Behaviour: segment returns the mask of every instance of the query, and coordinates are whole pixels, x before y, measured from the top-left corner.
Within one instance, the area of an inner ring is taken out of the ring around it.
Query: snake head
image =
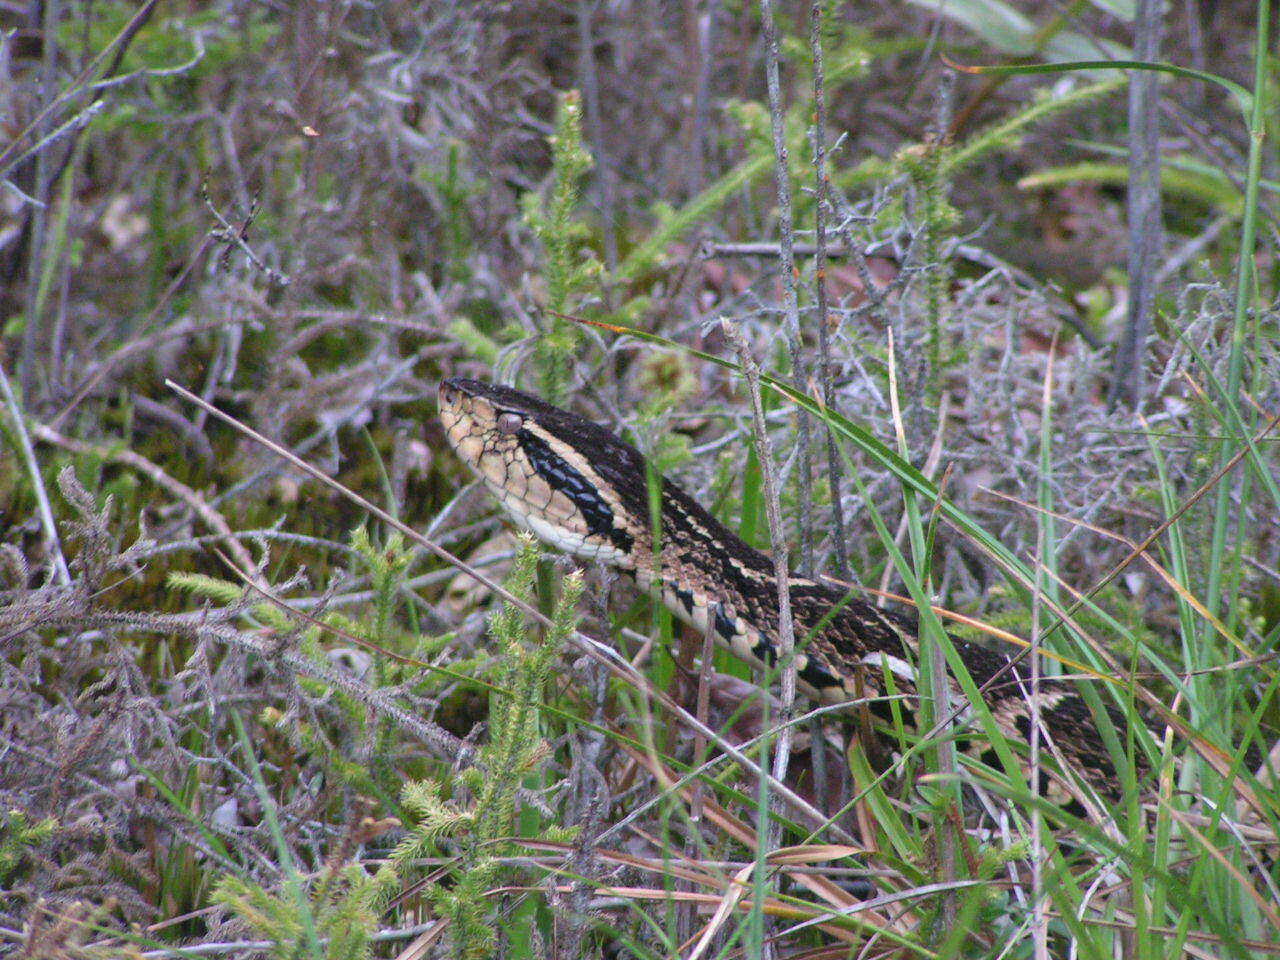
[[[505,484],[507,467],[513,454],[519,449],[519,432],[534,412],[528,402],[541,403],[517,391],[469,379],[456,378],[443,381],[439,389],[439,411],[449,442],[465,463],[484,479]]]
[[[644,462],[638,452],[598,425],[512,388],[456,377],[442,382],[439,391],[439,410],[448,441],[462,461],[480,477],[516,523],[554,547],[585,559],[600,559],[620,565],[630,565],[635,510],[622,502],[619,483],[630,491],[638,477],[640,496],[644,497]]]

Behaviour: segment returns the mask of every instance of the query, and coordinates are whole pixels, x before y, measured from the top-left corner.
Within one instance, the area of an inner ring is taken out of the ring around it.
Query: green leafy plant
[[[0,884],[5,883],[17,870],[30,849],[47,841],[52,836],[58,822],[52,817],[33,822],[26,813],[17,809],[9,809],[0,818]]]
[[[417,822],[395,851],[395,862],[404,865],[450,843],[460,854],[449,883],[431,883],[427,895],[438,912],[449,919],[454,957],[481,958],[492,956],[496,935],[487,894],[504,870],[502,858],[519,849],[519,841],[513,838],[517,794],[524,779],[539,768],[549,751],[539,732],[539,713],[552,665],[576,623],[575,606],[582,592],[582,579],[575,573],[564,579],[552,613],[552,627],[539,634],[526,624],[522,611],[509,602],[490,619],[490,633],[497,651],[493,679],[496,689],[490,700],[489,741],[479,752],[476,764],[460,772],[454,793],[443,780],[419,780],[405,785],[402,800]],[[533,597],[539,551],[531,538],[524,534],[506,589],[526,604]],[[574,831],[543,824],[538,836],[553,841],[569,839]]]
[[[581,182],[594,161],[582,142],[582,104],[576,90],[560,96],[554,133],[549,139],[552,152],[552,188],[550,197],[543,203],[535,193],[527,194],[524,199],[525,220],[544,247],[546,258],[543,270],[546,284],[547,330],[538,338],[534,354],[539,387],[543,395],[553,402],[561,400],[568,385],[568,370],[578,339],[577,326],[558,315],[573,312],[577,297],[601,276],[602,268],[598,258],[583,247],[590,232],[577,213]]]
[[[213,900],[227,907],[272,943],[271,953],[278,958],[310,957],[314,960],[362,960],[369,956],[369,939],[377,925],[382,904],[398,883],[394,867],[386,863],[370,876],[359,863],[344,864],[345,857],[333,857],[311,884],[297,866],[281,825],[275,801],[269,791],[253,747],[239,713],[230,713],[248,773],[262,808],[264,822],[276,848],[277,861],[285,879],[279,894],[243,876],[225,875],[213,892]]]
[[[470,270],[467,258],[472,245],[469,214],[467,204],[471,197],[480,191],[480,186],[467,180],[465,173],[465,151],[462,143],[455,141],[448,143],[443,171],[424,166],[418,172],[419,179],[436,190],[443,208],[443,223],[441,233],[443,245],[442,258],[450,275],[460,280],[469,280]]]
[[[270,892],[254,882],[230,875],[220,881],[213,894],[214,901],[233,911],[261,936],[272,941],[271,955],[282,960],[307,956],[321,960],[362,960],[372,955],[370,937],[376,929],[383,905],[399,884],[394,868],[384,864],[372,876],[360,864],[327,865],[307,892],[305,900]]]
[[[406,630],[400,624],[401,590],[413,555],[398,534],[379,546],[362,526],[353,531],[350,542],[355,558],[372,583],[371,611],[362,618],[339,611],[326,612],[319,625],[303,626],[277,604],[267,601],[245,605],[245,617],[280,634],[297,633],[299,649],[314,662],[328,665],[327,649],[321,642],[327,628],[338,638],[346,636],[404,658],[400,660],[374,655],[366,681],[377,690],[412,682],[420,688],[441,682],[441,676],[420,667],[453,638],[452,634],[434,636]],[[257,718],[268,727],[280,729],[306,753],[322,759],[334,774],[357,790],[375,795],[390,807],[395,807],[401,775],[390,767],[390,758],[395,756],[395,724],[387,717],[371,719],[368,705],[343,690],[333,690],[322,680],[299,676],[299,684],[311,695],[332,697],[356,732],[351,738],[358,741],[370,722],[377,724],[371,763],[349,758],[334,749],[321,730],[273,706],[263,709]],[[241,603],[246,595],[244,587],[219,578],[187,571],[173,571],[168,577],[170,587],[226,605]],[[469,668],[472,662],[466,659],[453,661],[453,678]]]

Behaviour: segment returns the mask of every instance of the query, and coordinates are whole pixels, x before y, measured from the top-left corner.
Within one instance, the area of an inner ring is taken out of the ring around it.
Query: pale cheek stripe
[[[530,513],[515,511],[509,511],[516,523],[556,549],[585,560],[597,560],[604,563],[618,566],[622,566],[627,557],[617,548],[612,546],[589,541],[585,536],[571,532],[564,528],[548,522]]]

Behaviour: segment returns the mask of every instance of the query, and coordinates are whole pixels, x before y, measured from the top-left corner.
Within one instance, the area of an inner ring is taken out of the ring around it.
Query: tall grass
[[[837,726],[852,737],[846,753],[811,742],[827,765],[849,769],[850,789],[822,810],[767,774],[781,727],[768,691],[789,664],[756,675],[722,651],[695,677],[701,638],[689,640],[681,663],[659,650],[680,642],[672,619],[649,597],[611,606],[519,545],[500,611],[486,624],[470,607],[449,624],[412,587],[436,592],[452,572],[438,566],[413,575],[423,549],[453,563],[431,536],[323,542],[320,595],[268,604],[242,586],[193,571],[207,542],[227,542],[231,528],[208,502],[233,510],[242,478],[212,472],[223,492],[178,456],[159,464],[45,430],[33,434],[102,489],[123,491],[128,530],[142,530],[153,480],[215,531],[180,543],[183,568],[157,610],[137,610],[134,589],[158,554],[121,546],[106,505],[67,485],[70,571],[42,585],[18,550],[0,550],[9,607],[0,610],[3,643],[37,628],[42,647],[6,664],[10,697],[36,674],[82,678],[70,700],[115,696],[95,731],[59,727],[56,752],[13,752],[57,773],[51,792],[132,790],[140,814],[91,847],[92,822],[33,817],[15,807],[0,816],[0,883],[11,888],[56,865],[55,893],[95,900],[89,907],[32,904],[32,929],[0,934],[58,945],[66,957],[155,948],[177,957],[188,931],[213,940],[201,949],[315,958],[408,955],[539,958],[562,951],[644,957],[830,956],[1163,958],[1275,956],[1280,935],[1275,846],[1255,839],[1280,824],[1280,786],[1253,775],[1254,753],[1270,746],[1280,672],[1272,658],[1280,627],[1260,639],[1241,590],[1254,534],[1239,518],[1280,514],[1280,494],[1264,396],[1267,274],[1256,269],[1267,130],[1275,125],[1269,5],[1258,2],[1253,91],[1240,91],[1250,148],[1241,190],[1199,193],[1240,219],[1227,352],[1223,363],[1165,317],[1170,344],[1197,357],[1188,392],[1209,432],[1193,486],[1157,432],[1142,424],[1154,471],[1146,539],[1122,542],[1125,561],[1083,575],[1062,561],[1078,521],[1059,513],[1063,433],[1073,426],[1046,382],[1030,501],[1015,505],[1036,529],[1033,551],[1017,552],[944,481],[915,464],[910,402],[934,403],[967,345],[953,339],[950,266],[942,260],[956,220],[946,186],[1047,118],[1100,102],[1124,82],[1114,75],[1035,102],[955,145],[940,138],[886,159],[833,157],[832,189],[892,184],[896,199],[875,209],[884,230],[924,231],[915,275],[924,283],[924,345],[887,344],[869,364],[892,405],[883,434],[794,384],[783,349],[765,350],[760,419],[789,442],[796,412],[826,432],[871,533],[864,555],[893,572],[920,616],[922,721],[913,727],[887,674],[889,759],[867,738],[862,716],[817,707],[784,722],[797,740]],[[469,178],[465,151],[450,143],[441,175],[414,175],[443,198],[445,269],[415,277],[448,315],[444,336],[406,361],[425,376],[509,365],[528,345],[532,383],[560,403],[577,383],[596,401],[624,395],[628,376],[674,357],[672,381],[724,371],[710,414],[740,418],[743,372],[735,362],[667,338],[683,277],[662,267],[673,244],[731,208],[754,228],[773,219],[756,186],[769,172],[792,178],[797,223],[812,215],[805,97],[771,118],[759,103],[734,104],[742,149],[724,174],[674,209],[652,204],[645,229],[629,224],[617,268],[605,272],[581,184],[599,162],[585,150],[576,95],[556,98],[546,189],[519,177],[540,282],[529,283],[543,337],[493,322],[465,285],[481,273],[494,289],[504,274],[458,262],[481,248],[467,205],[491,185]],[[1053,743],[1008,738],[965,669],[948,626],[960,615],[937,604],[946,540],[999,571],[1004,618],[964,624],[1045,674],[1071,674],[1103,736],[1126,801],[1068,810],[1033,791],[1023,768],[1057,765]],[[358,468],[393,509],[356,506],[400,530],[415,503],[437,503],[459,479],[428,433],[421,474],[385,451],[404,439],[371,416]],[[754,546],[783,545],[768,516],[801,509],[791,491],[770,496],[764,478],[791,455],[783,444],[774,465],[753,445],[721,470],[727,492],[714,511]],[[92,152],[84,140],[50,193],[43,253],[33,265],[29,324],[54,311],[68,264],[78,255],[76,179]],[[247,511],[265,517],[244,576],[270,582],[317,543],[286,527],[329,511],[297,508],[285,481]],[[275,397],[230,369],[262,358],[235,335],[191,362],[220,397],[269,409]],[[661,436],[695,390],[680,384],[619,417],[649,449],[693,461],[688,448]],[[157,918],[155,929],[122,933],[110,894],[74,886],[87,848],[100,852],[111,880]],[[115,724],[168,745],[170,765],[147,765],[130,754],[104,759],[116,780],[80,761]],[[1177,624],[1155,639],[1113,584],[1138,569],[1170,598]],[[670,701],[671,687],[704,682],[738,701],[713,731]],[[869,51],[917,49],[834,28],[828,37],[842,81],[864,70]],[[309,354],[307,330],[288,376],[319,383],[351,341]],[[34,457],[27,479],[0,461],[0,492],[20,505],[43,481]],[[447,530],[459,552],[492,542],[496,524],[487,519]],[[149,687],[174,692],[164,727],[139,722]],[[132,382],[117,385],[126,444],[133,442]],[[902,369],[921,361],[926,372],[920,396],[903,396]],[[957,749],[972,734],[991,747],[991,764]],[[331,415],[288,393],[306,415],[279,430]],[[947,704],[946,670],[958,676],[964,701]],[[605,645],[648,656],[639,673]],[[807,510],[843,493],[835,474]],[[593,776],[617,793],[592,808]],[[209,49],[226,59],[242,49],[221,36]],[[776,130],[792,159],[775,161],[770,134]],[[305,174],[300,151],[274,168]],[[163,247],[165,218],[152,213],[153,243]],[[640,344],[640,365],[612,347]],[[802,264],[797,285],[825,282]],[[416,319],[405,336],[435,337]],[[570,314],[604,318],[586,331]],[[29,415],[10,394],[10,416]],[[297,577],[287,593],[313,592]]]

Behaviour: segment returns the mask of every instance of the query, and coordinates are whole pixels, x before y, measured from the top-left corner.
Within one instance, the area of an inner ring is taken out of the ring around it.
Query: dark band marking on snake
[[[463,461],[482,478],[516,523],[549,544],[582,559],[601,561],[632,576],[643,590],[656,589],[674,616],[700,630],[710,629],[720,642],[745,660],[769,667],[781,650],[776,581],[771,560],[721,524],[675,483],[661,477],[660,557],[654,558],[649,489],[652,479],[642,454],[605,428],[517,390],[473,380],[452,379],[440,385],[440,410],[449,441]],[[797,638],[796,669],[802,692],[827,703],[882,697],[890,690],[904,697],[904,711],[917,696],[918,635],[914,617],[875,606],[813,579],[791,576],[788,585]],[[1077,777],[1110,802],[1122,796],[1111,755],[1096,725],[1095,716],[1070,682],[1042,677],[1037,694],[1042,727],[1070,769],[1070,777],[1053,768],[1045,794],[1066,805],[1082,797]],[[997,726],[1010,741],[1025,743],[1031,736],[1033,688],[1026,667],[1017,664],[982,694]],[[1007,656],[954,637],[952,641],[972,681],[980,688],[1010,663]],[[975,756],[989,757],[993,751],[972,723],[961,734]],[[1105,720],[1121,730],[1127,721],[1119,712],[1107,707]],[[953,703],[966,702],[960,683],[950,676]],[[1140,752],[1133,760],[1140,779],[1149,770]]]

